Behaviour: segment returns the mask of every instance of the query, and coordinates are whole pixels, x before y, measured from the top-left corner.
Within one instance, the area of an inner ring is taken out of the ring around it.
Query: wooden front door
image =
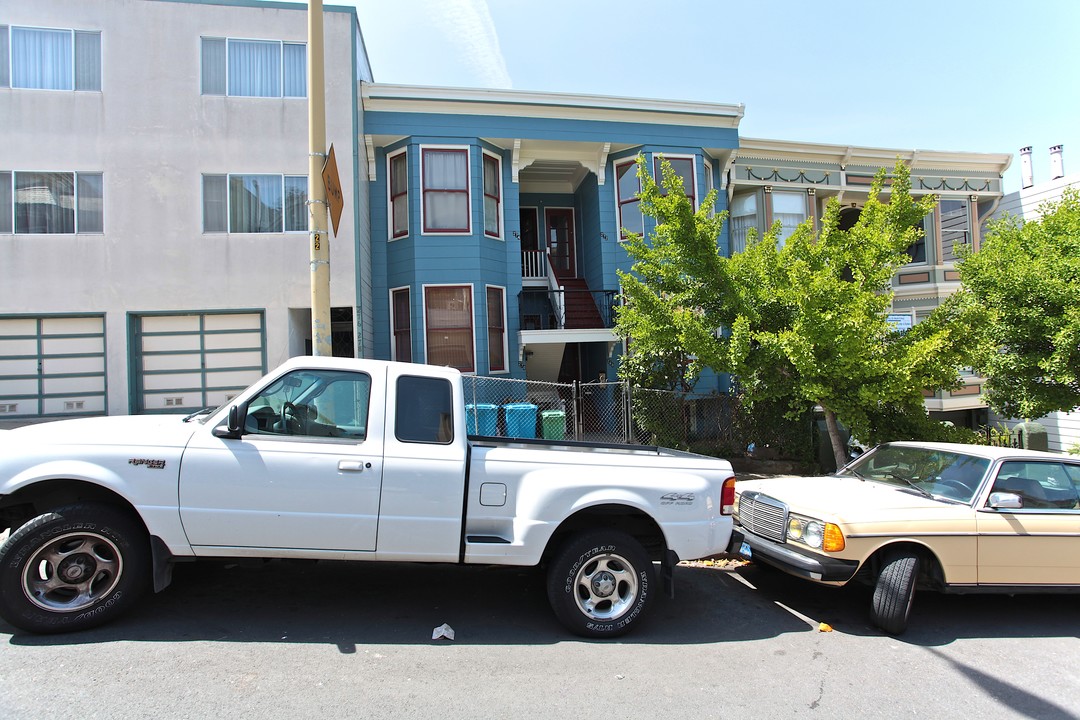
[[[574,212],[572,208],[546,208],[545,215],[546,239],[551,266],[558,278],[573,278],[577,276],[575,267]]]

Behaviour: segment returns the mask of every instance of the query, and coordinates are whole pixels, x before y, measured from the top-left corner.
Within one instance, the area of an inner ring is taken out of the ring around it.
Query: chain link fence
[[[793,420],[786,417],[784,406],[758,402],[751,410],[738,395],[697,394],[633,388],[622,382],[571,383],[565,384],[491,377],[466,376],[464,380],[469,433],[478,435],[652,445],[676,448],[722,457],[740,457],[750,454],[763,459],[811,461],[815,454],[815,425],[811,414]]]

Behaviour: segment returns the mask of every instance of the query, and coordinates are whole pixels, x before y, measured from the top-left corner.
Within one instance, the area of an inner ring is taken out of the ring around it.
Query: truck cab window
[[[306,370],[289,373],[267,387],[248,404],[245,425],[245,433],[273,436],[332,437],[359,440],[365,439],[371,386],[371,377],[363,373],[321,370],[317,371]]]
[[[400,376],[397,381],[397,405],[395,425],[395,434],[398,441],[407,442],[450,444],[454,439],[453,422],[452,388],[447,380],[436,378],[412,376]]]

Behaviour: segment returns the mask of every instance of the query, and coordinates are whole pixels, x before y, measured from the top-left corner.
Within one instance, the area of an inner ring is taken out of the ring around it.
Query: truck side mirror
[[[234,405],[229,408],[227,424],[223,426],[219,425],[212,429],[212,434],[216,437],[226,439],[239,439],[242,435],[242,429],[240,425],[240,410],[238,406]]]

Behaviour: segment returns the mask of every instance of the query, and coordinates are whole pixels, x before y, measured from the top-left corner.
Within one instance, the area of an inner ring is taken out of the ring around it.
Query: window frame
[[[616,208],[617,231],[620,242],[624,242],[628,236],[624,231],[625,225],[623,221],[623,205],[636,204],[637,212],[641,217],[642,234],[644,235],[644,215],[640,210],[641,180],[636,174],[637,161],[635,157],[620,161],[616,160],[613,165],[614,189]],[[633,166],[637,185],[637,193],[631,198],[624,200],[621,193],[619,169],[626,165]]]
[[[0,170],[0,176],[6,176],[7,188],[10,192],[5,193],[10,200],[7,217],[10,222],[10,230],[0,230],[0,234],[6,234],[23,236],[86,235],[105,235],[105,172],[72,171]],[[35,232],[19,231],[18,194],[18,178],[19,174],[55,176],[71,176],[72,222],[72,232]],[[101,196],[100,228],[84,229],[82,219],[82,196],[80,176],[100,178]]]
[[[492,374],[502,374],[510,372],[508,360],[507,317],[506,300],[506,287],[487,283],[485,287],[485,312],[487,327],[488,359],[488,372]],[[497,366],[492,363],[492,330],[497,329],[500,336],[498,346],[501,353],[501,366]],[[497,328],[493,328],[492,323],[491,294],[494,290],[499,293],[499,305],[498,320],[502,323]]]
[[[760,199],[762,194],[756,189],[746,192],[738,192],[733,194],[728,207],[729,216],[727,221],[730,250],[729,254],[733,255],[737,252],[744,252],[746,248],[746,238],[742,237],[742,247],[736,251],[735,244],[735,235],[734,222],[736,218],[754,217],[753,223],[746,229],[755,228],[760,238],[761,233],[761,223],[762,211]],[[738,201],[748,197],[753,198],[754,206],[754,212],[736,215],[735,211]]]
[[[219,97],[294,100],[307,100],[311,90],[307,86],[307,74],[308,56],[305,41],[213,35],[200,35],[199,55],[200,63],[200,95],[206,97]],[[279,48],[278,61],[277,95],[233,94],[230,90],[231,61],[229,51],[231,42],[239,42],[277,44]],[[207,40],[219,40],[224,42],[224,77],[220,80],[224,88],[223,92],[207,92],[205,88],[204,75],[206,71],[204,62],[205,56],[203,43]],[[304,88],[304,95],[294,95],[286,94],[286,45],[304,47],[304,71],[301,78]]]
[[[690,170],[690,176],[693,187],[690,193],[686,192],[685,181],[684,184],[684,193],[690,197],[693,210],[696,212],[700,205],[700,200],[697,190],[697,156],[692,154],[671,154],[660,152],[652,154],[653,160],[653,179],[663,194],[662,181],[661,164],[660,162],[661,158],[670,162],[673,160],[689,160],[691,165]]]
[[[704,196],[707,197],[715,188],[715,179],[713,175],[713,166],[709,159],[703,156],[702,160],[704,177]],[[714,217],[716,210],[716,203],[714,202],[709,212],[709,217]]]
[[[390,357],[392,361],[407,362],[412,362],[412,334],[411,311],[411,286],[405,285],[389,289],[390,309]],[[406,316],[406,324],[403,330],[399,330],[398,323],[398,316],[396,312],[396,296],[400,293],[404,293],[407,299],[406,304],[409,310]],[[406,334],[407,338],[408,357],[403,359],[398,351],[398,340],[399,332]]]
[[[941,196],[934,210],[934,217],[938,242],[937,246],[940,253],[938,259],[939,264],[955,263],[959,258],[956,252],[957,244],[966,244],[973,247],[974,237],[970,198],[966,196],[962,197],[952,196]],[[946,202],[957,202],[962,204],[965,226],[963,230],[946,229],[941,204]],[[953,239],[946,253],[945,233],[956,234],[962,233],[963,237],[960,243]]]
[[[484,213],[484,235],[489,238],[501,240],[504,238],[503,209],[503,195],[502,158],[493,152],[482,150],[481,174],[484,203],[483,207]],[[494,200],[496,208],[496,229],[494,233],[490,232],[487,227],[487,202],[489,198]],[[487,164],[489,160],[495,163],[495,179],[497,186],[495,195],[489,195],[487,185]]]
[[[102,30],[88,30],[71,28],[8,24],[0,24],[0,33],[4,35],[6,56],[2,59],[6,73],[0,75],[0,87],[15,90],[40,90],[52,92],[102,92],[103,76],[101,38],[103,34]],[[13,48],[13,38],[15,29],[32,31],[64,33],[68,36],[68,48],[71,58],[68,70],[70,74],[70,87],[28,87],[15,84],[15,54]],[[96,87],[80,87],[77,38],[81,34],[98,36],[97,57]]]
[[[422,285],[423,311],[424,361],[427,364],[435,364],[431,358],[431,348],[429,342],[429,336],[430,332],[428,320],[429,307],[428,302],[428,289],[467,288],[469,293],[469,332],[471,339],[471,366],[467,368],[451,365],[447,367],[454,367],[464,374],[474,374],[476,370],[476,360],[477,356],[476,347],[475,319],[475,296],[473,284],[451,283],[432,283]],[[440,328],[459,330],[464,328],[457,327],[453,328]]]
[[[777,221],[777,214],[775,204],[776,197],[779,195],[798,197],[802,203],[802,219],[791,230],[787,235],[783,235],[783,224],[781,227],[781,235],[777,237],[777,249],[781,249],[798,227],[810,217],[809,202],[809,198],[804,190],[784,188],[780,189],[773,187],[771,192],[766,193],[769,204],[769,208],[770,226]],[[792,214],[790,213],[780,213],[783,214]]]
[[[409,148],[405,147],[386,155],[387,171],[387,219],[388,241],[393,241],[410,236],[410,230],[408,152]],[[395,195],[394,190],[394,161],[403,157],[404,165],[404,190]],[[395,200],[403,197],[405,204],[405,226],[402,232],[397,232],[394,225],[395,221],[394,204]]]
[[[468,145],[420,145],[420,196],[421,235],[452,236],[464,236],[472,234],[472,215],[471,192],[472,188],[471,165],[472,147]],[[451,189],[435,189],[429,190],[426,186],[425,169],[428,151],[443,152],[463,152],[465,156],[465,190]],[[466,199],[466,223],[464,228],[429,228],[426,207],[426,199],[429,192],[464,194]]]
[[[306,207],[310,197],[309,179],[307,175],[298,175],[283,173],[253,172],[236,173],[206,173],[200,174],[202,205],[202,235],[226,234],[231,235],[290,235],[295,236],[310,233],[310,213],[306,212]],[[232,229],[232,200],[231,183],[233,178],[246,176],[276,176],[280,179],[281,205],[281,229],[268,231],[237,231]],[[208,177],[224,177],[225,225],[225,230],[206,230],[206,214],[207,204],[206,181]],[[306,227],[302,230],[289,230],[286,218],[288,207],[286,191],[286,178],[301,180],[306,188],[304,200],[304,223]]]

